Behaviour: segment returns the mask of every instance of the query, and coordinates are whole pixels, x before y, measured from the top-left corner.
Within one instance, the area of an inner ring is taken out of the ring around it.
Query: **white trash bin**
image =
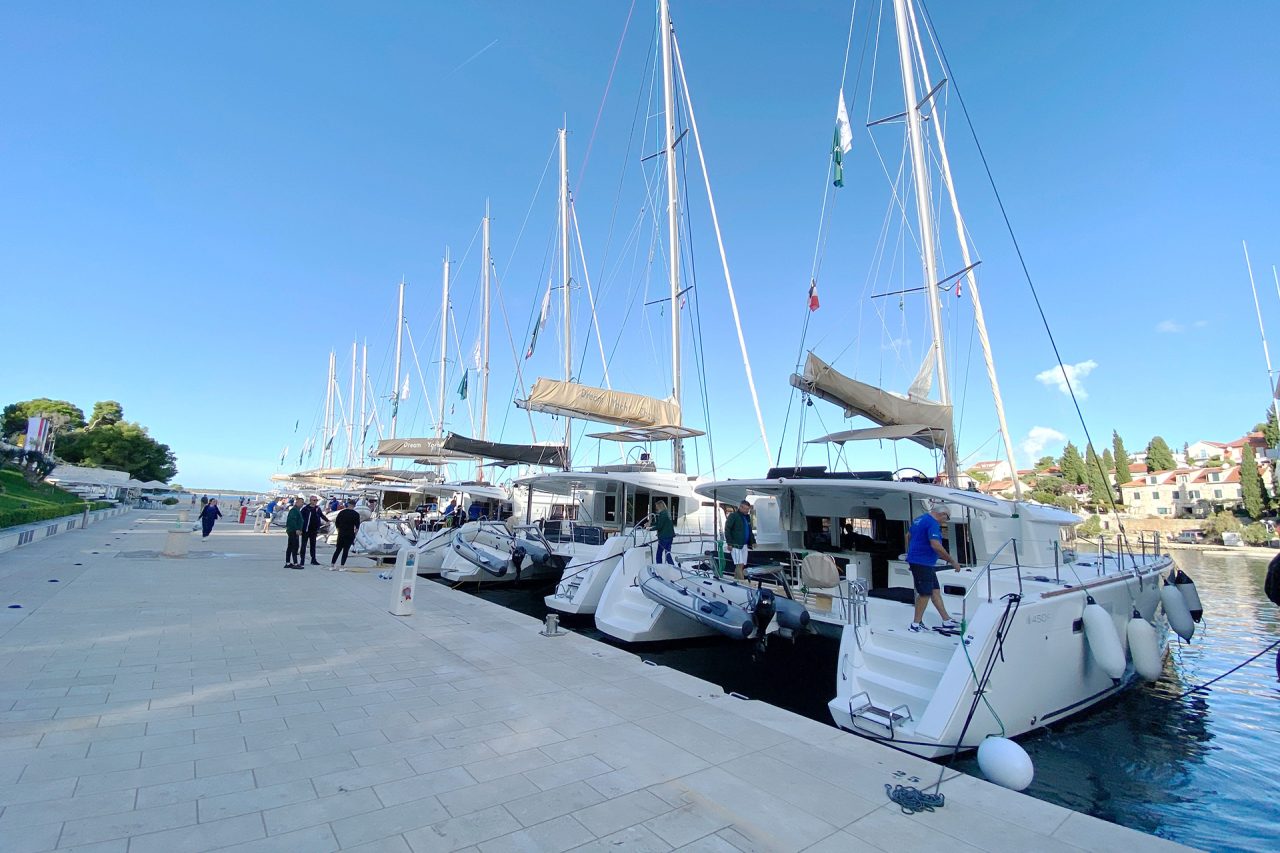
[[[417,548],[410,546],[398,549],[394,582],[393,598],[390,612],[397,616],[411,616],[415,614],[414,599],[417,576],[416,572],[417,554]]]
[[[170,557],[184,557],[188,555],[191,538],[190,532],[184,528],[172,529],[168,531],[164,548],[161,556]]]

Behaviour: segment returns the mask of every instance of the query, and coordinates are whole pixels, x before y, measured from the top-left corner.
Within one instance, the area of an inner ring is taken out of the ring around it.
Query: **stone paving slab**
[[[544,639],[536,620],[430,582],[419,582],[415,617],[390,616],[391,585],[370,573],[283,569],[283,534],[257,534],[225,520],[184,558],[159,558],[173,512],[137,512],[0,556],[0,850],[11,853],[82,849],[118,853],[153,851],[560,851],[564,850],[831,851],[1174,850],[1176,845],[959,775],[944,782],[945,808],[908,817],[884,797],[884,784],[937,778],[938,766],[762,703],[731,698],[713,685],[576,634]]]

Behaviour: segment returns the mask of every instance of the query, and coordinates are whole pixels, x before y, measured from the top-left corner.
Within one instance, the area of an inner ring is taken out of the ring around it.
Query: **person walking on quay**
[[[955,572],[962,571],[959,563],[949,555],[942,543],[941,524],[949,521],[949,511],[945,505],[935,505],[932,509],[915,519],[910,526],[907,553],[907,562],[913,578],[915,590],[914,618],[909,627],[912,632],[919,632],[925,630],[922,619],[928,604],[931,600],[943,620],[943,631],[954,631],[959,627],[946,610],[938,584],[936,564],[939,558],[954,567]]]
[[[277,499],[273,497],[264,507],[262,511],[264,514],[263,533],[269,533],[274,518],[274,514],[277,507]]]
[[[330,521],[319,504],[319,499],[318,495],[312,495],[307,506],[301,509],[302,521],[299,557],[299,565],[305,564],[308,545],[310,546],[310,561],[312,565],[320,565],[316,558],[316,544],[321,525]]]
[[[745,579],[745,571],[749,554],[749,546],[755,543],[750,518],[751,505],[744,498],[736,511],[730,512],[725,522],[725,540],[731,550],[731,556],[735,569],[735,578],[740,581]]]
[[[287,543],[285,568],[296,569],[303,569],[303,563],[299,552],[300,538],[303,522],[298,498],[292,498],[289,502],[289,507],[286,522]]]
[[[216,520],[222,516],[217,504],[216,498],[209,501],[201,511],[199,518],[201,523],[203,533],[202,538],[207,538],[212,531]]]
[[[337,530],[337,538],[334,551],[331,560],[330,571],[334,570],[337,562],[341,560],[341,570],[345,571],[345,563],[351,546],[354,542],[361,520],[359,513],[354,508],[354,500],[347,500],[346,507],[335,515],[334,523]]]
[[[673,522],[665,500],[657,500],[654,505],[656,513],[653,524],[658,544],[656,553],[655,562],[673,564],[672,547],[675,531]]]

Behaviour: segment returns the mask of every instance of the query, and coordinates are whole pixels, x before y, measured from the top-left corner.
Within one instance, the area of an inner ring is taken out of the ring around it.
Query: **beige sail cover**
[[[952,426],[952,407],[931,400],[902,396],[853,379],[840,373],[811,352],[807,356],[803,375],[791,375],[791,385],[812,395],[841,406],[846,417],[863,416],[882,426],[913,426],[913,433],[923,429],[929,430],[921,435],[904,436],[927,446],[942,446]]]
[[[672,426],[680,425],[680,407],[671,400],[663,400],[636,394],[599,388],[560,380],[541,378],[534,383],[528,398],[520,405],[528,410],[612,424],[629,428]]]
[[[415,459],[423,457],[431,457],[433,461],[427,464],[436,464],[435,459],[469,459],[473,457],[443,450],[444,438],[438,437],[424,437],[422,438],[401,438],[380,440],[375,451],[369,455],[379,458],[406,458]]]

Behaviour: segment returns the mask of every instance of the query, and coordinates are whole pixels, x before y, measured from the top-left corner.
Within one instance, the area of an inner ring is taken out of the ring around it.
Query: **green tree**
[[[128,422],[120,422],[70,432],[60,438],[57,450],[60,457],[68,463],[126,471],[135,479],[167,481],[176,474],[176,459],[168,446],[155,441],[140,424]]]
[[[1253,449],[1250,445],[1246,444],[1243,449],[1241,465],[1241,484],[1243,504],[1245,510],[1249,517],[1256,520],[1260,517],[1264,508],[1264,503],[1262,493],[1262,486]]]
[[[40,415],[48,417],[56,430],[78,429],[85,425],[84,413],[80,408],[65,400],[54,400],[47,398],[37,398],[30,400],[6,405],[3,410],[3,435],[8,436],[25,433],[29,417]]]
[[[1214,514],[1205,520],[1202,526],[1206,534],[1211,537],[1217,537],[1221,542],[1221,537],[1224,532],[1242,532],[1241,522],[1231,513],[1224,510]]]
[[[89,421],[90,426],[102,426],[121,422],[124,418],[123,410],[121,404],[116,401],[109,400],[95,403]]]
[[[1184,458],[1188,467],[1198,467],[1191,455],[1189,448],[1189,443],[1184,443],[1183,450],[1184,454]]]
[[[1056,465],[1056,459],[1050,455],[1043,456],[1035,463],[1034,468],[1037,472],[1042,472]]]
[[[965,474],[971,478],[976,482],[980,484],[984,484],[991,481],[990,475],[975,468],[966,471]]]
[[[1243,539],[1247,545],[1256,546],[1264,546],[1270,538],[1271,534],[1266,526],[1260,522],[1253,522],[1245,527],[1242,533]]]
[[[1100,535],[1102,531],[1102,526],[1100,517],[1095,514],[1090,514],[1088,518],[1077,527],[1076,532],[1078,536],[1089,538],[1094,538]]]
[[[1262,432],[1268,448],[1274,448],[1280,445],[1280,422],[1277,422],[1275,407],[1268,408],[1266,421],[1255,425],[1254,430]]]
[[[1106,457],[1100,459],[1091,444],[1086,446],[1085,467],[1086,482],[1090,491],[1090,501],[1095,507],[1105,510],[1110,508],[1114,498],[1105,465]]]
[[[1131,461],[1124,444],[1117,431],[1113,431],[1113,466],[1115,473],[1117,492],[1120,486],[1133,480],[1130,471]]]
[[[1069,483],[1079,485],[1087,483],[1087,479],[1084,462],[1077,447],[1072,442],[1067,442],[1058,464],[1061,470],[1063,478]]]
[[[1146,448],[1147,456],[1146,464],[1148,472],[1172,470],[1177,467],[1175,458],[1167,442],[1160,436],[1156,436],[1151,439]]]

